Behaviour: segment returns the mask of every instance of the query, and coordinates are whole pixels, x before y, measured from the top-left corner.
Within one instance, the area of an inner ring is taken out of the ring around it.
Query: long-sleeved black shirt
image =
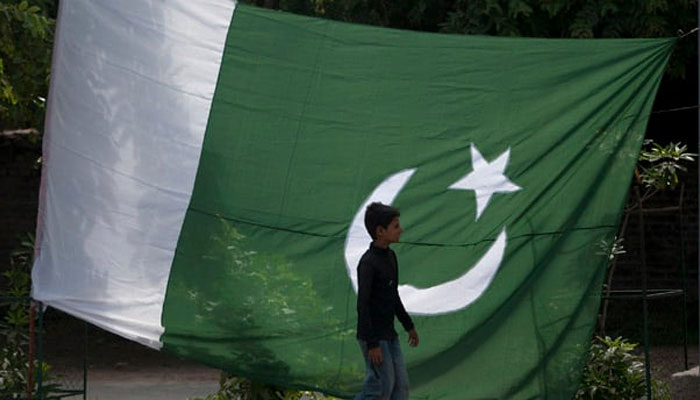
[[[372,244],[362,257],[357,268],[358,284],[358,294],[357,309],[358,315],[357,338],[364,340],[368,343],[368,348],[377,347],[382,339],[395,339],[398,335],[394,328],[394,315],[398,318],[406,331],[413,329],[414,325],[409,315],[405,310],[398,293],[398,265],[395,253],[390,248],[381,248]]]

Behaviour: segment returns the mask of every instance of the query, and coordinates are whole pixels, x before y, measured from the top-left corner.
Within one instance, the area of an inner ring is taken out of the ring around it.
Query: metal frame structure
[[[82,389],[54,389],[48,394],[44,394],[44,379],[42,366],[43,362],[43,349],[44,311],[46,307],[41,303],[28,298],[31,303],[30,320],[30,354],[29,363],[30,367],[28,380],[27,395],[27,399],[48,400],[55,400],[82,395],[82,399],[87,399],[87,376],[88,334],[89,324],[83,320],[84,328],[84,335]],[[32,383],[34,360],[39,367],[36,371],[36,393],[34,393],[34,385]],[[32,346],[36,343],[36,359],[33,358],[33,352]],[[36,315],[37,324],[32,323]]]
[[[620,230],[620,236],[624,235],[629,217],[633,214],[637,214],[638,219],[640,262],[642,281],[642,289],[620,290],[610,290],[610,284],[614,270],[614,265],[608,273],[607,288],[602,300],[642,299],[643,328],[643,343],[645,362],[645,378],[647,399],[652,399],[651,386],[651,367],[650,354],[649,315],[648,304],[650,300],[672,297],[682,297],[682,302],[684,357],[684,366],[687,371],[688,367],[688,339],[687,308],[686,304],[688,288],[687,281],[687,272],[685,254],[685,240],[684,235],[685,231],[683,202],[685,190],[683,184],[680,189],[679,201],[676,206],[657,208],[643,208],[644,197],[640,192],[639,187],[635,185],[634,192],[637,203],[626,210],[626,216]],[[649,289],[647,277],[648,272],[646,255],[645,230],[645,215],[650,214],[667,213],[669,212],[677,212],[679,218],[680,242],[680,274],[682,282],[682,288],[671,288]],[[603,308],[607,311],[607,304]]]
[[[698,99],[697,103],[700,103],[700,34],[696,34],[697,46],[697,59],[698,63],[697,67],[698,87]],[[700,252],[698,252],[698,322],[698,328],[700,332]],[[698,108],[698,154],[700,154],[700,108]],[[697,11],[697,25],[696,29],[700,29],[700,2],[699,0]],[[700,336],[699,334],[698,345],[698,364],[700,369]],[[698,164],[699,173],[698,178],[699,189],[700,187],[700,161]],[[698,205],[700,211],[700,196],[698,196]],[[700,243],[700,228],[698,234],[698,243]]]

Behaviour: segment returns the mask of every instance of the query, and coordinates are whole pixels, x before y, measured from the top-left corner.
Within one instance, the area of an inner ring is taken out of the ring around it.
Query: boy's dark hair
[[[391,206],[385,205],[379,202],[375,202],[367,206],[364,220],[365,226],[372,239],[376,241],[376,230],[378,226],[381,226],[387,228],[393,219],[400,216],[400,213],[398,209]]]

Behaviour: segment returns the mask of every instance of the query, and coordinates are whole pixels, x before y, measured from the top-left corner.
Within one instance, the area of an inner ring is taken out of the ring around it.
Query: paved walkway
[[[220,371],[203,366],[190,364],[157,366],[139,366],[124,363],[117,365],[111,369],[102,368],[89,370],[87,386],[87,399],[92,400],[186,400],[198,397],[203,398],[218,391]],[[58,380],[66,390],[73,388],[80,390],[82,386],[82,370],[69,370],[58,372],[63,378]],[[82,395],[67,398],[76,400],[82,399]]]
[[[207,395],[217,392],[219,386],[217,381],[211,382],[190,382],[139,380],[132,381],[128,380],[121,381],[92,381],[88,382],[87,399],[92,400],[176,400],[180,399],[184,400],[199,397],[203,398]]]
[[[150,350],[138,348],[133,352],[112,351],[91,357],[91,363],[88,374],[87,400],[187,400],[216,393],[219,385],[220,371]],[[674,400],[700,400],[700,378],[697,365],[698,346],[693,344],[688,350],[690,370],[682,372],[683,360],[683,348],[678,346],[659,346],[651,348],[652,377],[670,383]],[[80,362],[63,362],[55,359],[53,372],[53,376],[64,376],[66,379],[59,379],[65,388],[78,387],[82,386],[82,369],[76,369]],[[69,398],[76,400],[82,399],[82,395]]]

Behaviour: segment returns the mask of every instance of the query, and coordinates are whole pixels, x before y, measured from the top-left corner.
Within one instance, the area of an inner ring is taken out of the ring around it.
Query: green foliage
[[[581,384],[574,398],[578,400],[639,399],[646,396],[645,376],[645,369],[642,357],[632,353],[638,344],[631,343],[620,337],[613,339],[609,337],[602,338],[598,337],[593,343],[591,347],[587,364],[584,370]],[[652,380],[652,398],[660,400],[670,400],[670,394],[668,386],[663,382]]]
[[[461,33],[503,36],[544,37],[553,38],[628,38],[651,37],[676,37],[680,30],[689,30],[696,26],[695,20],[697,0],[632,0],[458,0],[441,25],[442,31],[448,33]],[[675,77],[684,77],[687,65],[691,64],[695,56],[693,39],[680,42],[670,62],[668,73]]]
[[[28,370],[28,357],[26,352],[29,341],[28,332],[29,318],[27,298],[29,293],[29,274],[25,271],[32,258],[31,250],[32,238],[28,238],[22,241],[20,248],[12,253],[11,268],[2,274],[6,282],[6,289],[0,294],[4,297],[0,302],[5,310],[3,318],[0,322],[0,336],[3,346],[0,350],[0,394],[13,396],[21,394],[26,390]]]
[[[43,123],[50,71],[55,19],[48,14],[56,11],[56,0],[0,0],[0,129],[33,128],[40,128]]]
[[[448,32],[471,33],[512,36],[589,38],[598,37],[652,37],[675,36],[678,29],[694,27],[694,13],[696,1],[684,0],[674,1],[672,5],[668,0],[637,0],[633,1],[613,0],[480,0],[458,0],[443,26],[443,31]]]
[[[605,256],[611,263],[618,255],[627,254],[623,244],[624,238],[618,238],[616,235],[610,242],[604,239],[599,242],[599,246],[600,250],[595,254]]]
[[[687,152],[687,146],[672,142],[665,146],[659,144],[649,140],[645,142],[646,147],[641,151],[636,171],[638,181],[648,188],[660,190],[671,189],[675,189],[679,182],[679,171],[685,172],[687,169],[682,162],[692,162],[697,154]]]
[[[26,390],[29,367],[28,357],[30,316],[28,299],[31,284],[30,277],[31,266],[33,262],[34,240],[32,235],[27,234],[21,242],[20,247],[12,253],[11,258],[10,268],[2,274],[4,278],[4,286],[0,296],[0,304],[4,310],[4,314],[0,323],[0,341],[3,345],[0,349],[0,395],[15,398],[22,397]],[[50,365],[42,362],[41,370],[45,380],[49,380]],[[56,385],[43,385],[43,393],[49,393],[57,389]],[[33,369],[38,375],[39,363],[34,361]],[[38,382],[34,376],[33,383]]]
[[[316,15],[343,21],[406,29],[429,31],[434,31],[438,29],[439,25],[445,18],[450,8],[450,2],[442,0],[415,0],[393,1],[347,0],[343,1],[337,0],[310,0]]]

